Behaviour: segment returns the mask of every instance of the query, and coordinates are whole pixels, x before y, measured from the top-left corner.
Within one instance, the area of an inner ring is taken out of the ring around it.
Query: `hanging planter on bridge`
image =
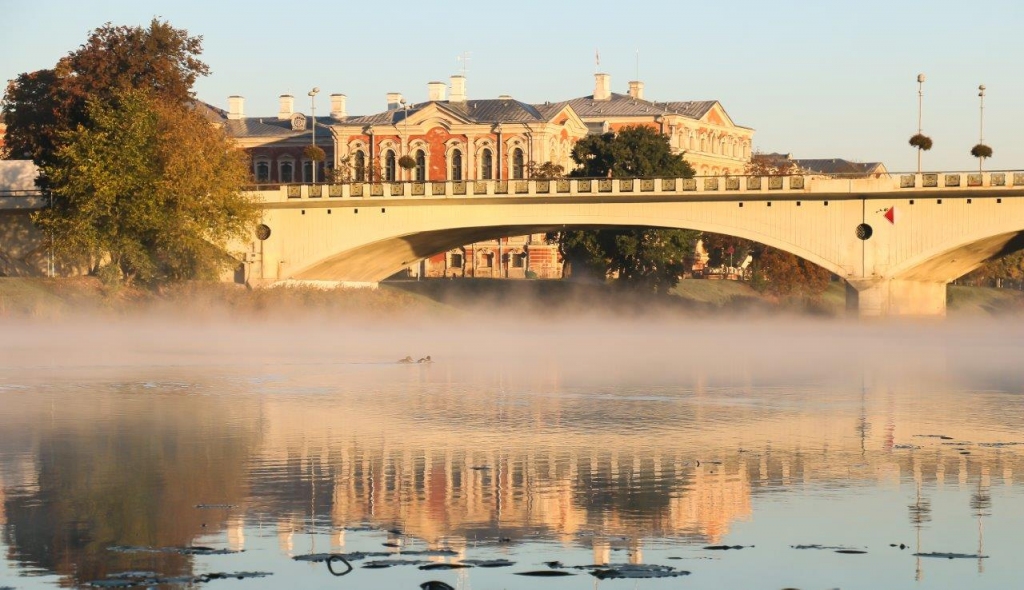
[[[982,143],[980,143],[973,146],[970,152],[972,156],[982,159],[989,158],[993,155],[993,151],[991,147],[986,145]]]
[[[912,136],[909,141],[910,145],[922,151],[927,151],[931,149],[933,145],[933,140],[927,136],[919,133]]]

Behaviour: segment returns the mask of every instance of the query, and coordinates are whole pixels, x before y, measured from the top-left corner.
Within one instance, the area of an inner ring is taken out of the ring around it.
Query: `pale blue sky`
[[[328,112],[327,93],[348,94],[350,115],[384,110],[387,91],[401,92],[412,101],[426,100],[426,83],[458,73],[457,55],[470,51],[467,87],[469,98],[492,98],[505,93],[527,102],[555,101],[592,94],[596,50],[600,50],[601,70],[612,75],[613,90],[622,93],[637,71],[651,100],[720,100],[736,124],[753,127],[756,150],[789,152],[800,158],[842,157],[862,161],[882,160],[893,171],[914,170],[917,156],[906,141],[917,129],[917,73],[925,72],[924,130],[936,144],[925,156],[926,169],[969,170],[978,167],[968,150],[979,140],[978,84],[985,83],[985,142],[995,149],[986,169],[1024,169],[1024,33],[1024,0],[848,0],[610,1],[567,2],[524,0],[513,2],[271,2],[224,0],[36,0],[0,0],[0,80],[53,65],[58,58],[82,44],[91,30],[105,23],[143,25],[156,15],[205,39],[203,56],[213,74],[197,83],[198,98],[226,109],[229,94],[246,97],[246,115],[276,116],[278,94],[296,94],[296,107],[308,111],[308,90],[320,86],[317,112]]]

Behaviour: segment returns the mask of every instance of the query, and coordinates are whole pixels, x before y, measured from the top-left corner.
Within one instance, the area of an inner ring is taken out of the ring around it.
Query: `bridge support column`
[[[947,286],[946,282],[889,279],[848,280],[847,287],[847,309],[863,317],[898,316],[942,317],[946,315]]]

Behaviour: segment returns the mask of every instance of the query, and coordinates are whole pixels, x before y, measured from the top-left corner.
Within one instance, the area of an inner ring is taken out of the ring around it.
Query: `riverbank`
[[[396,317],[449,316],[514,317],[517,313],[545,317],[602,313],[625,317],[656,313],[699,316],[712,315],[730,316],[787,314],[838,317],[845,316],[845,292],[842,283],[836,282],[816,301],[775,301],[754,291],[747,284],[733,281],[683,280],[668,296],[654,296],[620,289],[613,286],[559,281],[453,280],[399,281],[383,283],[378,289],[343,289],[327,290],[310,287],[273,288],[253,290],[237,285],[220,283],[187,283],[155,293],[136,289],[107,287],[95,279],[82,277],[68,279],[0,278],[0,318],[30,318],[47,320],[98,315],[167,314],[199,318],[217,316],[281,319],[304,314],[335,316]],[[956,316],[1024,315],[1024,292],[952,285],[949,290],[949,315]]]

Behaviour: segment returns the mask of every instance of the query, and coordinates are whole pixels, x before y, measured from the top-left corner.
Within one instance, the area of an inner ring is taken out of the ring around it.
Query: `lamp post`
[[[923,84],[926,79],[925,75],[922,73],[917,75],[917,81],[919,86],[918,97],[918,135],[922,135],[922,118],[923,96]],[[922,150],[918,149],[917,173],[921,175],[922,167]]]
[[[308,94],[311,98],[311,108],[312,130],[312,146],[316,148],[316,135],[315,130],[316,130],[315,107],[315,96],[319,93],[320,89],[318,87],[314,87]],[[316,184],[317,160],[311,160],[312,178],[312,183]]]
[[[399,101],[403,110],[403,119],[405,151],[405,156],[410,156],[410,139],[408,133],[408,104],[404,97]],[[405,175],[409,175],[407,171]]]
[[[984,97],[986,88],[984,84],[980,84],[978,88],[979,92],[980,108],[979,131],[979,145],[984,146],[983,134],[984,116]],[[984,157],[979,157],[979,172],[983,172],[983,167]]]

